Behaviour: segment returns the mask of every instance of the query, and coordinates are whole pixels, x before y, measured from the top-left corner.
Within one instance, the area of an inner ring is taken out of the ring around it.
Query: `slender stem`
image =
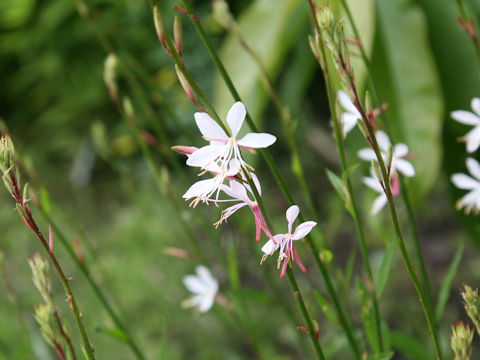
[[[21,192],[20,185],[17,181],[16,177],[11,171],[10,176],[10,182],[13,190],[12,195],[16,201],[21,207],[24,213],[23,218],[26,224],[37,236],[48,255],[64,287],[70,307],[75,319],[77,326],[79,329],[86,353],[89,360],[94,360],[95,358],[92,344],[91,346],[83,322],[82,317],[80,313],[72,290],[70,286],[69,281],[65,275],[55,255],[51,250],[47,241],[34,220],[31,210]]]
[[[303,298],[299,289],[292,270],[289,266],[287,269],[286,274],[295,297],[298,307],[302,315],[304,320],[307,324],[308,334],[314,346],[316,354],[319,359],[325,359],[324,355],[318,341],[316,332],[303,300]]]
[[[63,327],[62,322],[57,310],[56,309],[53,311],[53,315],[56,321],[58,330],[60,334],[64,339],[67,344],[68,347],[73,360],[76,360],[76,356],[71,338],[68,334],[66,334]]]
[[[429,308],[433,311],[433,298],[423,256],[421,250],[419,238],[414,215],[409,198],[408,188],[402,177],[401,179],[401,196],[407,209],[407,217],[410,231],[414,244],[415,254],[420,271],[422,282],[427,299]],[[372,75],[373,71],[370,60],[367,55],[351,12],[349,7],[345,0],[340,0],[353,31],[354,36],[358,41],[358,47],[359,47],[362,60],[367,70],[367,76],[374,101],[379,107],[382,102],[379,96],[375,82]],[[383,110],[380,114],[386,129],[390,134],[393,140],[392,133],[388,131],[388,123],[386,114]]]
[[[467,34],[470,38],[474,47],[475,52],[477,61],[480,69],[480,41],[477,34],[472,20],[467,13],[464,5],[463,0],[456,0],[456,1],[460,14],[459,22],[460,20],[464,24],[460,24],[463,29]]]

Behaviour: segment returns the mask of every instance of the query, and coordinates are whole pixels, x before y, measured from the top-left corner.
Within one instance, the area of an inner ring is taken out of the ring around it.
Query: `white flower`
[[[474,128],[461,138],[466,144],[467,152],[471,153],[475,151],[479,148],[480,144],[480,98],[473,98],[471,102],[471,107],[473,112],[463,110],[459,110],[451,112],[451,117],[458,122],[463,124],[470,125],[474,126]]]
[[[462,173],[456,173],[451,176],[451,180],[457,188],[471,191],[457,201],[457,206],[459,209],[464,208],[467,214],[472,211],[477,214],[480,210],[480,165],[475,159],[471,158],[467,158],[466,163],[467,168],[470,173],[473,177],[467,175]]]
[[[292,234],[292,226],[299,214],[299,208],[297,205],[293,205],[286,210],[286,217],[288,224],[288,232],[284,234],[278,234],[273,237],[275,241],[269,240],[262,248],[264,255],[261,262],[263,262],[267,256],[271,255],[279,248],[280,252],[278,260],[278,267],[280,267],[280,263],[283,259],[283,265],[280,277],[284,277],[288,264],[290,260],[295,261],[303,272],[307,273],[306,268],[300,260],[294,245],[294,241],[302,239],[309,234],[312,229],[317,223],[313,221],[308,221],[299,225]]]
[[[370,188],[379,193],[379,196],[374,200],[371,211],[371,215],[376,215],[387,203],[387,197],[383,189],[382,185],[372,169],[370,169],[371,177],[363,177],[362,182]]]
[[[342,126],[344,137],[356,126],[358,120],[362,118],[361,114],[355,106],[346,92],[340,89],[337,93],[337,98],[341,106],[345,112],[342,112],[341,116]]]
[[[248,184],[243,184],[235,180],[230,180],[230,186],[222,185],[219,187],[224,193],[231,197],[231,199],[225,200],[217,200],[220,202],[239,201],[238,203],[229,207],[222,211],[221,218],[215,225],[217,226],[227,219],[238,210],[245,206],[248,206],[254,214],[256,229],[256,242],[260,240],[261,233],[262,229],[268,237],[272,239],[272,236],[257,202],[253,200],[251,200],[247,192],[253,195],[253,192]],[[250,173],[251,177],[260,196],[261,194],[261,187],[257,177],[254,173]]]
[[[412,164],[403,158],[409,153],[408,146],[402,143],[400,143],[393,146],[392,151],[392,162],[390,168],[390,174],[394,175],[397,170],[404,175],[408,177],[413,177],[415,174],[415,170]],[[391,145],[388,135],[384,132],[379,130],[375,134],[383,160],[387,161],[388,152]],[[359,150],[358,155],[361,159],[368,161],[374,160],[377,161],[376,155],[373,149],[369,148],[366,148]]]
[[[197,275],[188,275],[183,277],[183,283],[188,290],[194,294],[194,296],[182,302],[182,306],[187,307],[196,307],[201,313],[205,313],[213,306],[218,290],[218,282],[212,275],[207,267],[201,265],[196,267],[196,271]]]

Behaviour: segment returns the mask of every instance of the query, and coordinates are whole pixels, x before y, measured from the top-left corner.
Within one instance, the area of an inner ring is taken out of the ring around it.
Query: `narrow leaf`
[[[330,319],[333,323],[338,324],[337,318],[329,303],[324,296],[319,293],[318,291],[314,291],[315,296],[319,305],[321,309],[327,317],[329,319]]]
[[[337,192],[340,196],[343,201],[346,202],[346,191],[344,183],[341,178],[332,172],[330,170],[326,169],[327,176],[332,185]]]
[[[358,280],[357,283],[358,291],[360,296],[361,304],[361,310],[362,320],[365,330],[366,335],[369,343],[374,352],[377,353],[379,352],[379,339],[377,338],[377,334],[375,326],[375,322],[373,308],[372,295],[366,288],[362,281]]]
[[[403,354],[406,358],[414,360],[432,360],[433,358],[428,348],[426,348],[424,344],[416,338],[410,335],[400,332],[395,331],[391,331],[390,334],[391,338],[392,348]]]
[[[389,275],[392,263],[394,252],[396,245],[394,241],[390,241],[385,250],[383,256],[382,262],[378,271],[375,284],[377,295],[379,299],[380,299],[387,282]]]

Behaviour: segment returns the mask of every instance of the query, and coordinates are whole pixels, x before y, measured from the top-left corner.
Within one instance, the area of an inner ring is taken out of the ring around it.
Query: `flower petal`
[[[292,234],[292,225],[294,221],[295,221],[299,214],[299,208],[297,205],[293,205],[289,207],[286,212],[286,218],[288,222],[288,233]]]
[[[207,165],[217,158],[223,155],[225,149],[225,145],[210,145],[202,147],[189,156],[186,162],[187,166],[198,167],[203,167]]]
[[[412,164],[408,161],[404,159],[395,159],[395,165],[396,169],[404,175],[408,177],[413,177],[415,174],[415,170]]]
[[[466,134],[464,137],[466,140],[467,148],[467,152],[472,153],[476,151],[480,145],[480,126],[476,126],[476,127]]]
[[[299,225],[296,229],[292,237],[293,240],[298,240],[303,238],[307,235],[309,234],[313,227],[317,225],[317,223],[313,221],[308,221]]]
[[[246,188],[242,184],[237,181],[231,181],[230,184],[231,189],[233,194],[235,198],[240,200],[246,203],[250,203],[252,201],[248,198]]]
[[[279,241],[275,244],[272,240],[268,240],[262,248],[261,250],[266,254],[270,255],[271,254],[278,249],[279,245]]]
[[[460,189],[470,190],[473,189],[478,188],[480,187],[480,183],[476,180],[467,175],[466,175],[462,173],[456,173],[451,176],[451,180],[456,187]]]
[[[340,89],[337,93],[337,98],[342,108],[348,112],[353,115],[357,115],[358,113],[358,115],[357,119],[361,117],[357,109],[354,105],[352,101],[346,92]]]
[[[369,148],[366,148],[359,150],[357,154],[359,158],[360,158],[367,161],[376,160],[376,155],[373,149]]]
[[[205,179],[207,180],[202,180],[194,183],[182,196],[183,198],[187,200],[191,198],[200,196],[201,194],[205,193],[206,189],[213,185],[212,184],[214,179]]]
[[[371,215],[376,215],[387,203],[387,198],[385,194],[382,194],[376,198],[373,203],[371,211]]]
[[[472,175],[479,180],[480,180],[480,166],[479,162],[472,158],[467,158],[466,163],[467,168],[471,175]]]
[[[480,117],[476,115],[471,112],[463,110],[455,110],[457,111],[452,111],[450,114],[451,116],[454,120],[463,124],[470,125],[476,125],[480,124]]]
[[[195,275],[187,275],[183,277],[183,282],[186,288],[191,292],[195,294],[203,294],[207,288],[207,286]]]
[[[228,112],[226,119],[232,133],[232,137],[236,137],[243,123],[244,119],[246,115],[246,110],[244,104],[241,102],[236,102],[230,109]]]
[[[237,144],[244,147],[255,148],[265,148],[273,144],[276,140],[276,136],[266,133],[247,133],[241,140],[237,141]]]
[[[343,130],[345,135],[349,133],[355,126],[357,123],[358,118],[356,115],[348,113],[342,113],[341,117],[342,119],[342,124]]]
[[[378,179],[373,177],[363,177],[362,181],[365,185],[379,193],[384,193],[383,189]]]
[[[384,152],[388,152],[391,143],[387,134],[383,131],[379,130],[380,131],[376,131],[375,136],[377,140],[377,142],[379,146]]]
[[[196,112],[194,116],[197,126],[204,137],[208,139],[229,139],[225,132],[217,122],[210,117],[207,113],[201,112]]]
[[[213,305],[215,300],[215,297],[213,296],[205,296],[202,298],[202,302],[198,305],[198,308],[199,312],[204,313],[208,311]]]
[[[471,107],[474,112],[478,115],[480,116],[480,98],[473,98],[471,102]]]
[[[196,267],[196,274],[197,272],[199,278],[206,286],[210,292],[215,292],[215,294],[218,290],[218,284],[217,280],[213,277],[209,269],[202,265],[200,265]]]
[[[403,157],[407,155],[409,151],[409,149],[407,145],[402,143],[398,143],[400,144],[396,144],[393,148],[393,156],[399,158]]]

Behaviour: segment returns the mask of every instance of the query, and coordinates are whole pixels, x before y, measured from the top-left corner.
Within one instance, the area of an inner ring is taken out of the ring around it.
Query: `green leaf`
[[[40,192],[40,203],[41,207],[45,213],[45,214],[50,215],[51,205],[50,197],[48,193],[44,187],[41,187]]]
[[[429,47],[426,20],[420,8],[409,0],[377,0],[379,32],[377,32],[378,40],[376,51],[373,62],[375,80],[379,87],[379,92],[382,101],[388,104],[386,114],[388,121],[388,126],[393,142],[405,142],[416,156],[411,159],[417,174],[412,180],[411,188],[415,199],[424,197],[430,189],[437,181],[441,158],[441,135],[443,108],[441,89],[433,57]]]
[[[410,335],[400,332],[394,331],[390,332],[392,347],[409,359],[426,360],[431,360],[434,358],[428,348],[426,348],[424,344],[416,338]]]
[[[462,241],[459,246],[453,258],[446,275],[442,283],[438,298],[437,303],[435,310],[435,315],[437,323],[440,321],[450,294],[451,288],[453,281],[458,269],[458,267],[462,258],[464,249],[464,245]]]
[[[346,190],[345,185],[342,179],[328,169],[326,169],[327,176],[332,185],[343,201],[346,202],[347,197],[346,196]]]
[[[374,313],[373,308],[372,295],[366,288],[363,282],[357,279],[357,283],[358,291],[360,296],[361,304],[361,310],[362,320],[365,330],[366,335],[369,343],[374,352],[377,353],[379,352],[379,340],[377,336]]]
[[[256,0],[241,15],[238,21],[239,28],[246,42],[259,56],[271,79],[274,80],[278,74],[285,58],[292,46],[296,43],[299,33],[305,29],[308,24],[309,18],[308,7],[303,0],[287,0],[283,1],[269,0]],[[230,33],[226,39],[220,51],[220,56],[250,114],[254,120],[260,116],[265,108],[267,97],[261,79],[258,65],[247,52],[243,50],[236,37]],[[234,101],[221,78],[217,77],[215,81],[214,95],[216,105],[220,111],[226,113]]]
[[[126,343],[128,341],[128,337],[127,336],[124,332],[118,329],[111,329],[101,328],[97,328],[96,330],[112,338]]]
[[[387,282],[389,275],[392,263],[392,261],[396,244],[393,240],[390,240],[384,252],[382,261],[380,266],[378,272],[375,283],[375,286],[378,298],[380,299]]]
[[[314,291],[315,296],[319,305],[321,309],[327,317],[329,319],[335,324],[339,324],[338,323],[337,317],[326,298],[317,291]]]
[[[393,357],[394,353],[393,351],[388,351],[390,352],[380,354],[376,354],[368,356],[367,359],[368,360],[389,360]]]

